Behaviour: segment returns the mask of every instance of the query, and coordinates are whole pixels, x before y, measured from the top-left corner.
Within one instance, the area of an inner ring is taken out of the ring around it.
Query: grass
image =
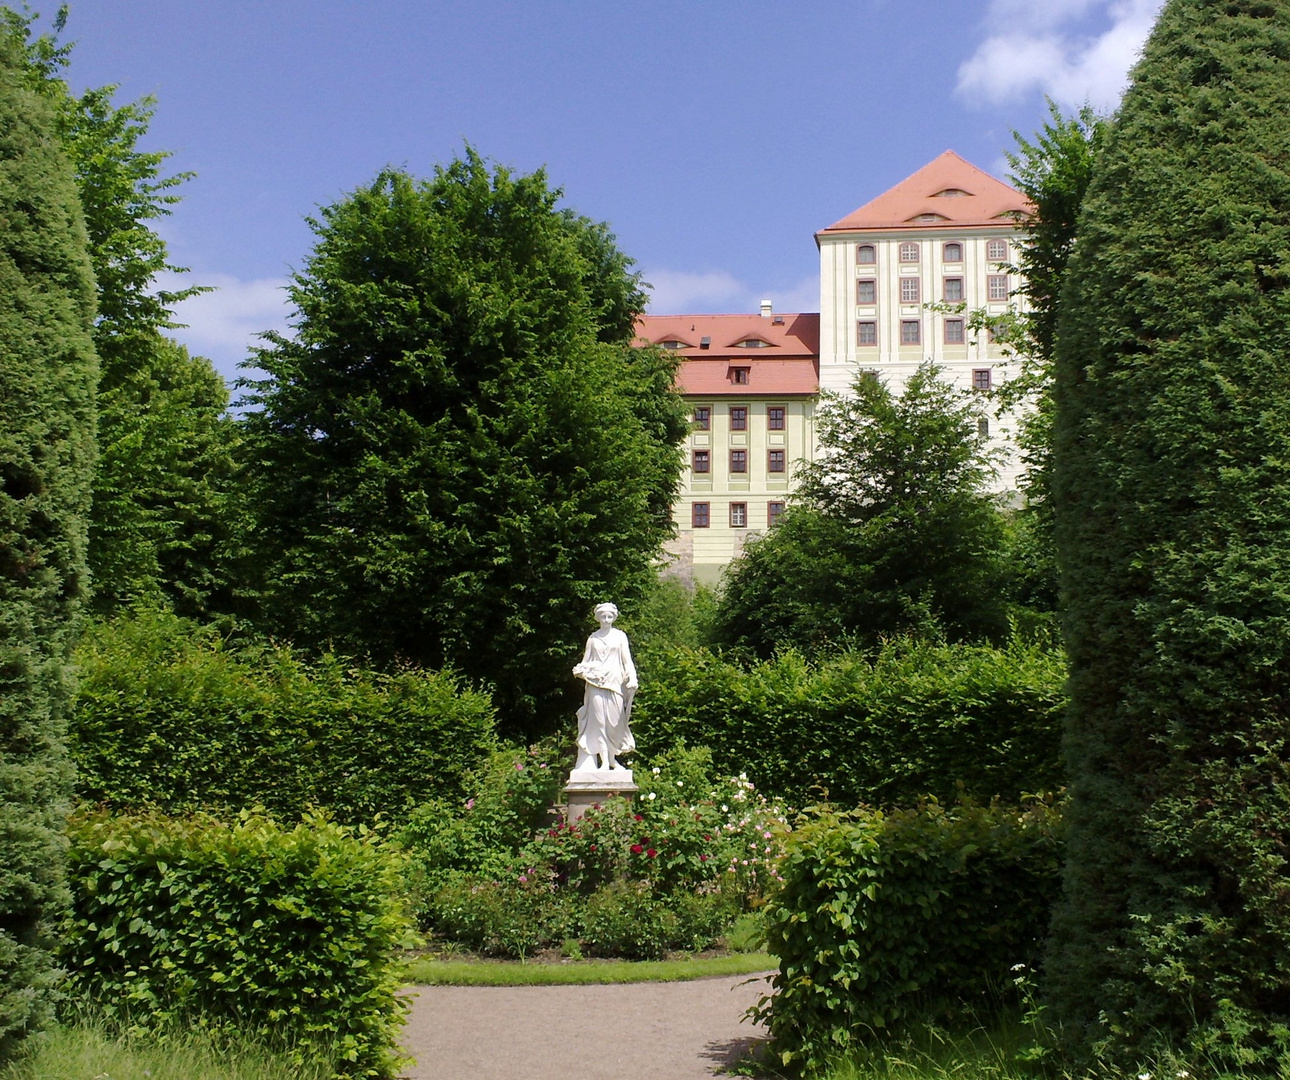
[[[0,1070],[0,1080],[325,1080],[333,1074],[330,1066],[302,1067],[253,1044],[231,1045],[227,1039],[217,1041],[198,1033],[179,1033],[162,1042],[112,1035],[96,1024],[84,1022],[57,1027],[33,1039],[26,1055]]]
[[[417,985],[526,986],[681,981],[707,977],[742,975],[773,970],[776,962],[766,953],[745,953],[723,956],[640,962],[618,961],[584,961],[560,963],[478,961],[420,958],[410,961],[405,971],[405,981]]]

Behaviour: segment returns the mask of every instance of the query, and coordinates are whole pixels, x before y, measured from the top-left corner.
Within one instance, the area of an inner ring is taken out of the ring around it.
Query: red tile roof
[[[657,344],[667,341],[683,341],[684,346],[675,350],[682,357],[677,386],[684,394],[702,396],[812,395],[818,392],[819,313],[771,315],[643,315],[637,321],[637,341],[641,344]],[[732,367],[748,368],[748,383],[734,383],[731,374]],[[753,340],[768,343],[751,349],[741,343]]]
[[[1013,227],[1015,214],[1027,214],[1033,208],[1024,195],[969,163],[952,151],[947,151],[890,189],[817,234],[900,228],[927,228],[942,225],[995,225]],[[937,215],[933,220],[917,220],[924,215]]]

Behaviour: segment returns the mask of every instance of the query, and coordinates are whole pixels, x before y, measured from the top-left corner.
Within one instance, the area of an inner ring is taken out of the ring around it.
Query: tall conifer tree
[[[94,394],[98,371],[91,338],[95,292],[80,201],[47,104],[22,84],[22,59],[10,41],[0,34],[0,1061],[48,1015],[52,975],[44,937],[61,899],[61,823],[70,781],[62,740],[69,695],[69,653],[86,589],[86,539],[94,447]]]
[[[1056,918],[1047,978],[1057,1015],[1081,1052],[1136,1065],[1167,1044],[1211,1058],[1290,1065],[1290,475],[1290,3],[1285,0],[1169,0],[1144,52],[1085,199],[1058,335],[1054,488],[1072,694],[1067,750],[1072,782],[1071,827],[1065,898]]]

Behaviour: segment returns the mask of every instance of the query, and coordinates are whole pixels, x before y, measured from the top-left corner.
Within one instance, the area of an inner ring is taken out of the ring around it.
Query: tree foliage
[[[156,105],[150,97],[117,106],[113,85],[73,94],[63,77],[73,48],[59,41],[68,11],[61,9],[49,33],[37,34],[34,16],[0,7],[0,29],[21,56],[20,76],[30,90],[48,102],[61,146],[71,161],[85,221],[97,290],[97,316],[92,334],[103,372],[99,415],[101,452],[95,481],[89,556],[97,610],[107,613],[140,600],[170,602],[187,615],[228,608],[221,541],[230,525],[232,423],[225,415],[229,401],[221,379],[207,359],[190,356],[166,337],[174,304],[201,289],[166,290],[157,279],[183,269],[169,264],[166,244],[154,226],[180,200],[176,190],[191,174],[162,175],[168,153],[140,149]]]
[[[909,380],[899,397],[874,378],[859,376],[848,396],[825,396],[817,417],[818,459],[803,467],[796,500],[781,524],[749,545],[727,574],[716,634],[723,643],[747,647],[763,657],[789,645],[810,651],[830,642],[850,641],[871,646],[885,637],[928,631],[958,640],[1006,637],[1001,558],[1004,525],[987,488],[994,470],[978,421],[983,415],[983,399],[955,388],[931,366],[923,366]]]
[[[673,360],[627,344],[644,295],[607,230],[558,208],[543,172],[523,177],[488,165],[471,149],[426,181],[390,169],[310,221],[318,242],[290,290],[297,312],[295,339],[272,335],[254,361],[269,377],[251,385],[245,424],[262,583],[261,625],[303,641],[456,669],[495,683],[503,725],[530,729],[567,702],[571,668],[594,601],[637,597],[654,576],[653,560],[669,530],[685,418],[673,387]]]
[[[0,34],[0,853],[0,1060],[49,1015],[53,979],[46,950],[48,932],[63,900],[61,824],[71,781],[63,743],[70,682],[69,656],[87,587],[86,536],[94,446],[94,391],[97,369],[91,337],[95,295],[83,220],[69,164],[61,152],[51,110],[24,85],[22,56],[4,34]]]
[[[1082,212],[1057,341],[1055,497],[1072,699],[1066,747],[1073,792],[1065,900],[1055,920],[1049,986],[1060,1019],[1082,1049],[1133,1064],[1167,1041],[1216,1062],[1290,1066],[1290,791],[1286,749],[1290,722],[1290,322],[1290,5],[1281,0],[1171,0],[1164,8],[1101,156]]]

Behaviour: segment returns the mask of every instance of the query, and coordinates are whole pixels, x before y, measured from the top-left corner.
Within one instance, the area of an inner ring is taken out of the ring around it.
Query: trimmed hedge
[[[949,809],[932,801],[908,810],[823,813],[801,824],[788,836],[781,868],[783,885],[767,906],[768,949],[780,959],[773,998],[762,999],[760,1019],[768,1019],[775,1047],[785,1064],[796,1063],[813,1070],[847,1047],[857,1030],[887,1027],[914,1013],[934,1007],[989,1009],[1011,981],[1015,965],[1033,966],[1042,952],[1051,908],[1060,890],[1061,818],[1052,804],[1035,802],[1022,809],[964,804]]]
[[[231,827],[205,815],[181,820],[157,815],[111,817],[99,812],[71,820],[70,882],[74,903],[61,954],[73,989],[87,996],[105,1016],[129,1029],[165,1033],[169,1027],[230,1027],[284,1046],[296,1061],[334,1055],[338,1077],[393,1077],[399,1062],[395,1041],[403,1020],[398,951],[407,927],[400,897],[400,859],[362,835],[314,816],[287,831],[267,819],[244,815]]]
[[[79,771],[78,792],[85,799],[125,808],[156,808],[168,813],[260,807],[285,820],[294,820],[309,807],[324,807],[338,820],[352,824],[372,822],[378,815],[399,819],[428,797],[460,798],[464,777],[495,749],[494,712],[487,695],[464,688],[453,675],[408,669],[387,675],[356,668],[332,654],[310,664],[286,648],[228,644],[217,631],[164,613],[147,612],[96,626],[76,653],[82,673],[68,744]]]
[[[645,749],[664,748],[679,740],[712,747],[715,769],[732,773],[746,772],[759,788],[801,804],[823,798],[841,804],[907,805],[929,795],[951,803],[962,793],[985,802],[996,796],[1014,802],[1027,793],[1055,790],[1064,783],[1060,748],[1064,705],[1064,658],[1056,650],[1014,640],[1005,648],[901,641],[888,644],[872,658],[853,651],[814,664],[791,651],[746,669],[705,650],[676,649],[657,661],[643,681],[633,712],[633,728]]]

